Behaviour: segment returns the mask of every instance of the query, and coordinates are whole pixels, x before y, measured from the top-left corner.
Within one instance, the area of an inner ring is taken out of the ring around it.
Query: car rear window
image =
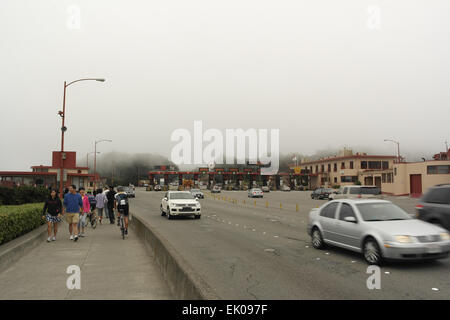
[[[364,221],[376,221],[399,220],[407,220],[412,219],[404,210],[397,206],[391,203],[387,203],[383,202],[384,203],[360,203],[356,204],[356,208],[357,207]]]
[[[440,204],[450,204],[450,188],[433,188],[435,189],[430,189],[427,193],[424,198],[424,202]]]

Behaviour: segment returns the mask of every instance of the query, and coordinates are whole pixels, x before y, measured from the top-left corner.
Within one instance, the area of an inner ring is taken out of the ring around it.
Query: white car
[[[368,186],[350,185],[348,186],[343,186],[337,191],[328,195],[328,200],[347,199],[356,199],[360,198],[367,199],[383,199],[383,195],[381,193],[381,188],[374,186]]]
[[[172,219],[176,216],[194,216],[196,220],[201,218],[201,205],[199,201],[188,191],[168,191],[165,195],[161,202],[160,210],[162,216],[167,216],[168,219]]]
[[[263,191],[261,189],[257,188],[253,188],[248,191],[248,197],[255,198],[253,197],[258,197],[263,198]]]

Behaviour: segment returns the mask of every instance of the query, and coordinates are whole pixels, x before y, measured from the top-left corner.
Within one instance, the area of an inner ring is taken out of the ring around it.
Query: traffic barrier
[[[218,300],[220,298],[211,287],[197,272],[156,229],[137,215],[132,214],[131,225],[137,235],[143,242],[147,250],[155,259],[161,271],[163,276],[169,287],[175,299],[186,300]]]
[[[300,211],[299,210],[299,207],[297,203],[296,205],[296,212]]]
[[[268,201],[266,199],[266,204],[265,205],[267,209],[268,207]]]
[[[280,209],[282,209],[282,203],[280,201]]]

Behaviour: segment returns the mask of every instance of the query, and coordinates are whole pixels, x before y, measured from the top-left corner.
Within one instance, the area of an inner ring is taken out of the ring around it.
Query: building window
[[[388,173],[387,176],[387,183],[393,183],[393,173]]]
[[[397,175],[397,168],[394,168],[394,175]]]
[[[341,169],[345,169],[345,162],[341,162]]]
[[[450,165],[434,165],[432,166],[427,166],[427,174],[450,174]]]
[[[337,177],[334,177],[334,183],[337,183]]]
[[[341,176],[341,182],[349,182],[356,183],[357,179],[357,176]]]
[[[381,168],[381,162],[379,161],[369,161],[368,164],[368,169],[380,170]]]
[[[382,169],[385,170],[389,169],[389,162],[387,161],[383,161],[382,164]]]
[[[328,164],[328,172],[331,172],[331,164]]]
[[[315,170],[317,171],[315,171],[317,174],[319,169],[317,168],[319,168],[317,164]]]
[[[350,169],[353,169],[354,167],[353,161],[350,161]]]
[[[337,163],[334,163],[334,166],[333,171],[336,172],[337,172]]]
[[[324,165],[322,163],[321,168],[321,172],[324,172]]]
[[[361,161],[361,169],[367,169],[367,161]]]
[[[387,174],[386,173],[382,173],[382,183],[386,183],[387,179],[387,176],[386,178]]]

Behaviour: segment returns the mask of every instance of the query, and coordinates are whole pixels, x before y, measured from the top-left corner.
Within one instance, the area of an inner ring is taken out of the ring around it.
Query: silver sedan
[[[380,264],[384,259],[403,260],[435,259],[446,258],[450,250],[450,235],[444,228],[413,218],[400,208],[389,201],[383,200],[339,199],[325,204],[319,208],[314,208],[309,214],[307,230],[312,239],[313,246],[317,249],[323,248],[326,244],[333,245],[357,252],[362,253],[366,261],[370,264]]]

